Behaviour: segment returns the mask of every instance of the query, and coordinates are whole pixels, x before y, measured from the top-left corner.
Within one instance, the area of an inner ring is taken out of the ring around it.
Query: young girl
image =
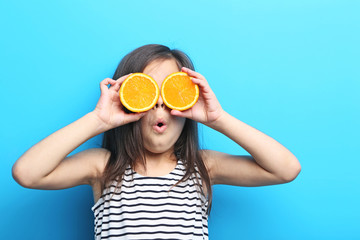
[[[299,174],[301,167],[296,157],[277,141],[235,118],[223,110],[204,76],[194,71],[193,64],[186,54],[178,50],[173,50],[161,45],[145,45],[129,53],[120,63],[112,79],[106,78],[100,84],[101,96],[94,110],[81,118],[47,137],[32,147],[19,158],[13,167],[13,177],[21,185],[28,188],[43,189],[63,189],[85,184],[91,185],[93,189],[95,204],[92,208],[95,218],[95,239],[208,239],[208,215],[210,211],[212,195],[211,185],[224,184],[240,186],[259,186],[285,183],[291,181]],[[200,95],[198,102],[190,109],[182,112],[166,108],[161,97],[154,108],[144,113],[129,113],[121,104],[118,93],[121,84],[130,73],[142,72],[154,78],[160,87],[163,80],[170,74],[179,71],[186,72],[199,87]],[[236,156],[209,150],[200,150],[198,144],[197,121],[226,135],[252,155],[250,156]],[[71,152],[87,140],[104,132],[103,148],[88,149],[68,157]]]

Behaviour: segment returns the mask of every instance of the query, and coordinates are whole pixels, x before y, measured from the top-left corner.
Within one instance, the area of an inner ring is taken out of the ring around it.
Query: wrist
[[[221,128],[226,125],[225,124],[226,120],[229,115],[229,114],[222,109],[221,109],[220,113],[219,113],[217,118],[214,120],[208,123],[205,123],[205,125],[215,130],[220,131],[221,131]]]
[[[111,129],[108,125],[103,122],[101,118],[100,118],[96,112],[92,111],[85,115],[89,118],[90,118],[93,123],[94,123],[95,129],[96,134],[100,134],[107,131]]]

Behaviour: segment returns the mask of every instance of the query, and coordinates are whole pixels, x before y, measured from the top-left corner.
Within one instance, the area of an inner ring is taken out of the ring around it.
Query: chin
[[[171,149],[164,147],[150,147],[145,149],[147,150],[147,151],[152,153],[155,154],[161,154],[169,151]]]
[[[174,146],[173,144],[171,145],[169,145],[169,142],[163,143],[158,143],[160,142],[153,144],[147,145],[146,143],[145,146],[144,146],[147,151],[156,154],[161,154],[167,152],[172,151],[172,150]]]

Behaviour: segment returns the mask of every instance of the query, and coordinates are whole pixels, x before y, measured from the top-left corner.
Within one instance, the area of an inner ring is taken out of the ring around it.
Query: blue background
[[[125,1],[116,0],[100,1],[87,0],[75,1],[8,1],[2,0],[0,6],[1,36],[0,40],[1,118],[1,143],[0,180],[2,184],[0,230],[2,239],[93,239],[92,191],[88,185],[64,190],[50,191],[24,189],[11,178],[11,166],[30,147],[45,137],[93,110],[100,94],[99,82],[106,77],[111,77],[120,59],[131,50],[147,43],[159,43],[185,51],[194,61],[196,69],[206,77],[225,110],[245,122],[277,140],[295,154],[301,163],[302,171],[296,180],[288,184],[253,188],[226,186],[214,186],[213,210],[209,222],[210,239],[360,239],[360,202],[359,151],[360,29],[360,1],[331,1],[301,0],[297,1]],[[249,154],[222,135],[205,127],[201,127],[203,147],[235,154]],[[97,136],[85,143],[73,152],[99,146],[101,138]]]

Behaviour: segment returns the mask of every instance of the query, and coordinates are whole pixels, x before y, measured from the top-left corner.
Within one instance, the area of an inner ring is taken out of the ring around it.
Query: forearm
[[[30,181],[35,181],[44,177],[53,171],[64,158],[76,148],[89,139],[105,131],[98,119],[92,111],[81,118],[57,131],[40,141],[24,153],[17,161],[13,167],[13,172],[14,172],[25,177]]]
[[[294,174],[296,175],[300,168],[300,164],[294,155],[286,148],[278,142],[269,136],[254,128],[237,119],[225,112],[224,112],[219,119],[209,126],[227,136],[238,144],[250,154],[260,166],[269,172],[286,179],[291,179]]]

